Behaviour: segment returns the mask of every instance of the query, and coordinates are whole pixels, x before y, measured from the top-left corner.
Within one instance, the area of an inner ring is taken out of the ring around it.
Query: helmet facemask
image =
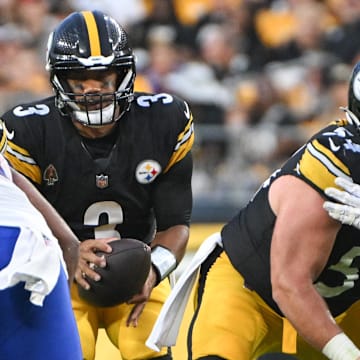
[[[115,122],[128,110],[133,99],[133,84],[135,75],[131,67],[124,67],[116,70],[117,79],[116,80],[116,89],[110,92],[102,91],[78,93],[73,90],[69,84],[69,79],[71,79],[71,72],[63,71],[54,74],[51,81],[56,91],[56,100],[58,108],[64,113],[69,115],[75,120],[86,126],[101,126]],[[91,78],[91,73],[95,70],[79,70],[77,76],[80,77],[82,72],[86,78],[86,72]],[[104,74],[110,71],[104,70]],[[101,71],[95,71],[98,73]]]

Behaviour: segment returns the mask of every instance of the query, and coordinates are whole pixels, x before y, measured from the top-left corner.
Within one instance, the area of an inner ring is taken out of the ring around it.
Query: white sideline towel
[[[24,288],[31,293],[29,299],[31,303],[38,306],[42,306],[45,298],[54,288],[58,280],[61,266],[67,271],[63,261],[61,249],[58,244],[57,239],[48,237],[44,235],[39,231],[34,231],[28,228],[21,228],[19,236],[15,245],[11,259],[8,265],[0,271],[0,291],[13,286],[21,282],[25,282]]]
[[[211,252],[215,249],[216,245],[220,245],[222,248],[222,243],[220,233],[215,233],[208,237],[201,245],[193,257],[190,263],[181,275],[176,283],[169,296],[165,302],[155,323],[151,333],[146,342],[147,347],[155,351],[160,351],[162,347],[175,346],[180,327],[189,298],[201,264],[205,261]]]

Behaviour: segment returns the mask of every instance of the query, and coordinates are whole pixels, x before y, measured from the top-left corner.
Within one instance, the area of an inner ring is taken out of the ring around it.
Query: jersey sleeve
[[[158,231],[165,230],[172,226],[179,225],[185,225],[189,227],[190,223],[193,203],[191,182],[193,165],[191,151],[182,160],[171,167],[167,173],[159,178],[153,192],[154,208]]]
[[[184,101],[177,98],[175,98],[174,114],[171,116],[176,116],[177,120],[176,124],[178,129],[177,140],[174,146],[172,154],[167,165],[164,170],[164,174],[175,164],[180,161],[191,151],[194,141],[194,129],[193,116],[187,102]]]
[[[40,99],[33,102],[18,105],[3,114],[2,118],[6,125],[9,135],[7,150],[4,155],[15,169],[24,175],[38,187],[42,181],[41,163],[49,151],[54,148],[53,152],[58,151],[54,138],[49,135],[48,127],[55,125],[58,112],[55,106],[54,97],[47,97],[49,98]],[[55,134],[60,133],[55,130]]]
[[[191,183],[193,164],[191,151],[194,141],[194,129],[193,116],[187,103],[183,100],[173,95],[163,94],[165,101],[158,108],[161,110],[157,113],[158,119],[158,127],[160,126],[158,138],[158,143],[169,152],[165,165],[161,174],[154,185],[152,195],[157,226],[158,231],[165,230],[172,226],[179,225],[185,225],[189,226],[190,222],[192,207],[192,188]],[[166,99],[170,99],[167,105]]]
[[[341,124],[337,124],[324,129],[312,138],[304,147],[301,152],[296,168],[296,170],[308,183],[322,192],[329,186],[335,187],[335,177],[341,177],[351,180],[359,177],[354,173],[356,163],[360,158],[360,150],[359,137],[353,126],[341,126]]]
[[[30,118],[27,117],[28,112],[33,106],[21,105],[23,106],[18,106],[4,114],[2,118],[6,125],[9,135],[7,148],[4,155],[16,170],[24,175],[34,183],[41,184],[41,171],[36,159],[41,151],[41,140],[42,136],[38,133],[36,114]],[[32,152],[28,151],[31,147]]]

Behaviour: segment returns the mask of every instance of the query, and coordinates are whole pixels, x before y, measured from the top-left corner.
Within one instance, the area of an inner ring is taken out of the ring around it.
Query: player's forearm
[[[151,247],[158,245],[162,246],[170,250],[176,258],[178,264],[181,261],[185,253],[189,237],[189,227],[185,225],[176,225],[164,231],[158,232],[155,237],[151,244]]]
[[[12,171],[14,183],[25,192],[32,204],[41,212],[53,234],[58,240],[63,253],[64,258],[67,265],[69,276],[69,280],[72,281],[77,264],[79,253],[79,241],[71,229],[53,207],[33,185],[23,176],[16,171]]]
[[[184,256],[189,236],[189,230],[187,226],[183,225],[176,225],[164,231],[157,233],[151,245],[152,250],[151,255],[152,266],[154,271],[156,274],[156,284],[158,284],[172,272],[176,269],[177,266]]]
[[[322,351],[325,345],[335,336],[341,333],[342,329],[336,324],[328,309],[326,304],[313,286],[310,284],[307,286],[300,287],[284,290],[275,289],[273,295],[280,309],[297,331],[307,342],[320,351]]]

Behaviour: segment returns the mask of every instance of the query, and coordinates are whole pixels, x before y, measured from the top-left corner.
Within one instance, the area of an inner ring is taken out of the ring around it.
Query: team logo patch
[[[109,185],[109,180],[107,175],[101,174],[100,175],[96,175],[96,186],[101,189],[107,188]]]
[[[47,186],[53,186],[58,180],[58,176],[57,171],[54,165],[53,164],[49,164],[45,170],[43,174],[43,179],[47,184]]]
[[[155,178],[159,175],[161,171],[161,167],[159,163],[153,160],[145,160],[138,164],[137,168],[136,169],[136,178],[138,182],[142,184],[146,184],[150,183],[155,180]]]

